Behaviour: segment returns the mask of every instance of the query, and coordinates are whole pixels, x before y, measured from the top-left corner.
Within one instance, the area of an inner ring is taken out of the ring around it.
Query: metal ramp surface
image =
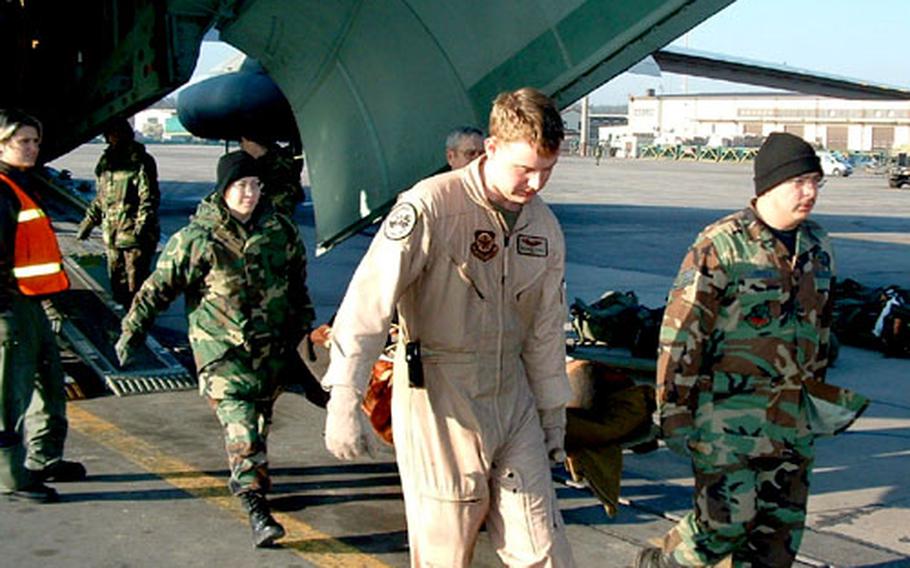
[[[122,369],[117,363],[114,346],[120,335],[120,321],[124,311],[111,300],[107,293],[82,265],[98,261],[89,257],[65,257],[66,271],[74,282],[73,288],[54,299],[55,307],[65,315],[61,333],[72,349],[103,381],[108,388],[117,396],[156,392],[192,389],[197,387],[196,378],[168,351],[156,340],[149,335],[131,363]]]

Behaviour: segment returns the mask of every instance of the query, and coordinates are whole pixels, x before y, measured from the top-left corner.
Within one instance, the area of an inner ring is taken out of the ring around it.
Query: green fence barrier
[[[660,159],[683,160],[714,162],[731,162],[738,163],[753,160],[759,148],[733,147],[721,147],[690,145],[667,145],[651,144],[639,146],[637,157],[641,159]]]

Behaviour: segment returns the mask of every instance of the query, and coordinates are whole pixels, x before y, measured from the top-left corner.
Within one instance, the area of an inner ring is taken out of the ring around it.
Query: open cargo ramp
[[[92,369],[108,388],[117,396],[166,391],[193,389],[197,386],[196,379],[173,355],[151,336],[147,336],[145,344],[138,349],[132,362],[124,368],[120,368],[117,362],[114,346],[120,335],[120,320],[124,311],[112,301],[107,293],[90,275],[80,263],[85,256],[79,257],[67,256],[64,262],[68,274],[74,282],[72,289],[54,298],[54,305],[65,315],[61,333],[72,349],[88,367]]]

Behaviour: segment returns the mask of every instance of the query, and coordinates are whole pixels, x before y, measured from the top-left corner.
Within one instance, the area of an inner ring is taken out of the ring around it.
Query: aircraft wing
[[[140,2],[26,0],[0,3],[0,41],[10,62],[0,94],[0,107],[19,106],[41,118],[45,127],[41,159],[48,161],[91,139],[112,116],[130,116],[188,81],[202,41],[214,26],[221,38],[260,62],[288,100],[307,154],[320,252],[382,215],[401,191],[443,166],[444,135],[453,127],[468,124],[485,127],[491,102],[499,91],[532,85],[551,95],[562,108],[648,56],[732,2],[728,0],[465,0],[457,3],[434,0],[152,0]]]
[[[657,51],[652,56],[662,71],[794,91],[808,94],[850,99],[872,99],[903,100],[910,99],[910,90],[899,87],[874,84],[840,76],[824,74],[783,65],[779,65],[695,50],[670,46]]]
[[[398,193],[444,166],[444,137],[452,127],[468,124],[485,128],[491,102],[499,92],[531,84],[554,97],[563,108],[730,4],[732,0],[643,0],[632,2],[597,0],[531,0],[519,3],[503,0],[450,3],[426,0],[336,1],[289,0],[285,2],[247,1],[235,15],[219,22],[220,37],[259,61],[287,98],[296,118],[307,159],[316,218],[318,254],[374,221],[390,207]]]

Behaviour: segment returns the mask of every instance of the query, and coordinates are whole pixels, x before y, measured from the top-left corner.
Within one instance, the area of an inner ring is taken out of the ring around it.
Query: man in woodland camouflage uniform
[[[185,293],[189,326],[189,337],[198,373],[201,394],[206,397],[223,427],[231,475],[229,487],[249,512],[255,546],[268,546],[285,531],[271,516],[265,496],[270,487],[266,446],[273,405],[278,395],[283,368],[315,319],[305,280],[305,251],[296,226],[285,216],[274,212],[269,203],[260,200],[260,188],[255,161],[246,153],[239,151],[224,155],[219,162],[216,191],[203,200],[191,222],[169,240],[154,271],[137,294],[131,308],[122,323],[122,335],[115,349],[123,365],[142,341],[157,314],[166,308],[181,292]]]
[[[300,181],[304,161],[295,157],[292,146],[283,147],[271,141],[260,140],[243,136],[241,140],[241,148],[255,159],[259,171],[263,194],[268,200],[276,211],[292,217],[297,206],[304,201],[304,193]]]
[[[670,293],[661,331],[657,375],[659,412],[664,439],[672,450],[692,457],[695,483],[694,508],[665,536],[663,549],[649,547],[638,554],[637,566],[709,566],[731,556],[734,566],[791,566],[799,548],[804,528],[815,437],[827,433],[809,415],[810,393],[838,406],[847,416],[837,430],[846,428],[868,404],[862,396],[823,383],[828,362],[834,270],[831,243],[821,227],[808,219],[822,184],[822,171],[814,150],[798,136],[773,132],[763,144],[754,162],[756,196],[748,207],[705,228],[689,251]]]
[[[135,294],[149,273],[151,264],[160,235],[158,212],[160,197],[155,160],[146,152],[144,145],[134,141],[134,132],[127,120],[118,118],[105,125],[104,136],[109,145],[95,167],[97,194],[89,206],[77,234],[78,239],[87,239],[93,228],[100,223],[107,250],[106,255],[113,299],[128,309]]]

